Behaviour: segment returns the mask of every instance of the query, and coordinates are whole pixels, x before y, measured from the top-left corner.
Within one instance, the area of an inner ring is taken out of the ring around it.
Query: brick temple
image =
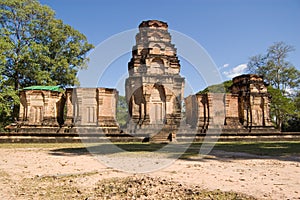
[[[171,43],[171,36],[168,30],[168,25],[160,21],[153,20],[142,22],[139,26],[139,32],[136,36],[136,44],[133,48],[132,53],[132,57],[128,65],[128,70],[129,76],[126,81],[126,98],[128,103],[129,117],[128,131],[133,132],[146,132],[150,134],[150,138],[154,137],[173,137],[168,135],[179,126],[181,119],[181,105],[183,100],[184,78],[180,76],[180,66],[175,45]]]
[[[63,90],[56,86],[35,86],[24,88],[20,93],[20,105],[19,118],[17,124],[13,129],[15,131],[27,133],[28,132],[62,132],[77,132],[76,128],[97,128],[92,131],[103,131],[104,133],[115,132],[113,133],[119,132],[119,127],[116,121],[116,111],[118,95],[117,90],[108,88],[69,88]]]
[[[229,89],[231,93],[211,93],[191,95],[185,99],[186,107],[186,122],[189,124],[199,132],[204,133],[210,128],[214,128],[214,125],[221,126],[223,132],[262,132],[270,130],[274,131],[273,125],[270,119],[269,107],[270,101],[270,97],[266,85],[260,76],[252,74],[246,74],[233,78],[233,84]]]
[[[270,97],[266,85],[261,77],[253,74],[248,74],[235,77],[229,93],[209,93],[192,95],[184,99],[184,79],[180,74],[180,62],[177,56],[177,50],[172,42],[167,23],[155,20],[142,21],[139,27],[139,31],[136,35],[136,43],[132,49],[132,57],[128,64],[128,77],[125,84],[126,98],[128,105],[128,120],[127,127],[121,131],[116,119],[118,95],[117,89],[103,88],[68,88],[64,90],[49,86],[36,86],[25,88],[20,93],[20,111],[18,120],[15,125],[10,126],[10,131],[23,133],[45,131],[49,133],[53,132],[66,133],[81,131],[98,134],[129,134],[133,136],[140,134],[152,141],[170,141],[175,139],[178,130],[186,129],[181,133],[186,132],[205,133],[211,129],[218,129],[224,133],[255,132],[262,132],[275,131],[270,119],[269,109]],[[185,110],[186,118],[183,118],[181,105],[184,100],[186,106]]]

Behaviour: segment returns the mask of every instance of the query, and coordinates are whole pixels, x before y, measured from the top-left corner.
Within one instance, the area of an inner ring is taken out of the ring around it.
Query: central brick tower
[[[184,82],[184,78],[180,76],[180,64],[176,52],[176,48],[171,42],[171,36],[169,32],[167,23],[155,20],[150,20],[148,21],[143,21],[139,26],[139,31],[136,36],[136,44],[132,50],[132,57],[128,65],[129,76],[126,80],[126,96],[128,104],[129,114],[129,119],[128,128],[136,131],[141,129],[145,132],[155,132],[149,138],[161,135],[161,137],[165,137],[160,133],[165,131],[175,129],[179,126],[181,118],[181,105],[183,98]],[[156,132],[154,130],[164,130]]]

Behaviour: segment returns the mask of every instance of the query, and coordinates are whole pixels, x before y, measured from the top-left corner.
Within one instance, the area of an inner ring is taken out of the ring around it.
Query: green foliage
[[[271,85],[275,88],[280,90],[282,94],[286,94],[289,89],[299,88],[300,84],[300,71],[295,68],[291,63],[286,60],[290,52],[294,51],[293,47],[282,42],[277,42],[268,48],[266,55],[261,55],[261,54],[251,57],[248,65],[249,71],[264,77],[265,81]]]
[[[297,117],[300,117],[300,93],[299,90],[295,96],[294,100],[296,109]]]
[[[294,114],[290,115],[286,122],[285,124],[284,122],[282,129],[283,131],[292,132],[300,132],[300,92],[298,92],[295,96],[293,100],[295,108]]]
[[[36,0],[0,0],[0,82],[1,98],[0,106],[1,116],[10,115],[16,116],[17,112],[16,108],[18,103],[16,100],[14,104],[10,102],[17,99],[16,94],[18,90],[27,86],[38,85],[59,85],[63,86],[79,84],[76,75],[79,69],[86,65],[86,53],[94,46],[89,44],[85,36],[70,26],[65,24],[60,20],[55,18],[55,14],[53,10],[47,6],[43,6]]]
[[[291,121],[291,119],[295,119],[296,112],[296,107],[294,99],[290,97],[294,94],[289,91],[297,91],[300,85],[300,71],[295,68],[290,62],[286,60],[289,53],[295,50],[292,46],[288,45],[282,42],[275,43],[267,49],[267,53],[264,55],[261,54],[251,57],[248,66],[251,73],[257,74],[263,77],[266,82],[270,84],[269,91],[272,95],[271,110],[272,119],[274,119],[278,128],[280,129],[287,125],[288,121]]]
[[[5,52],[9,50],[10,48],[10,44],[4,40],[6,39],[2,37],[0,37],[0,132],[4,130],[3,127],[5,127],[9,122],[13,120],[10,114],[14,104],[19,102],[19,99],[17,93],[13,88],[13,87],[7,84],[7,80],[3,75],[3,74],[5,70],[6,61],[7,63]]]
[[[2,81],[0,81],[1,82],[0,85],[0,132],[4,131],[4,127],[14,120],[12,115],[11,114],[13,107],[15,104],[19,104],[19,98],[17,92],[11,87],[10,86],[6,87],[4,86]],[[0,78],[0,80],[3,80],[3,79]]]
[[[285,122],[282,126],[282,131],[287,132],[300,132],[300,118],[296,116],[290,116],[286,122],[286,124]]]
[[[210,92],[211,93],[228,93],[230,92],[229,89],[230,88],[232,84],[232,80],[230,80],[223,82],[223,83],[210,86],[209,86],[203,90],[198,92],[198,94],[205,94]]]
[[[271,86],[269,86],[268,89],[268,91],[271,95],[272,96],[270,108],[270,114],[272,119],[275,119],[276,123],[277,126],[281,126],[277,128],[280,128],[283,124],[287,123],[288,119],[295,114],[295,105],[292,100],[292,99],[287,97],[283,95],[279,89],[276,89]]]
[[[55,12],[48,7],[41,5],[37,0],[2,0],[0,8],[1,17],[0,20],[1,35],[10,47],[5,53],[7,62],[6,62],[4,75],[17,90],[26,86],[37,85],[70,85],[79,84],[76,75],[77,71],[86,62],[85,55],[93,46],[86,41],[86,37],[68,25],[63,24],[61,20],[55,19]]]
[[[126,100],[126,97],[124,96],[119,96],[117,104],[117,122],[119,123],[120,127],[124,127],[125,126],[127,122],[128,112],[128,108]]]

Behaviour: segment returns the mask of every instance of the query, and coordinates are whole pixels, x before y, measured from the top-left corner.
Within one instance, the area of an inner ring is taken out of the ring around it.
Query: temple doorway
[[[150,124],[163,124],[165,117],[165,92],[162,86],[155,85],[151,91],[150,102]]]

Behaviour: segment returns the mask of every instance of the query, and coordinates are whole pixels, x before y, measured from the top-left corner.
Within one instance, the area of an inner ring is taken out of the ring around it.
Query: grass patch
[[[287,141],[283,142],[218,142],[214,145],[213,150],[221,150],[229,152],[240,152],[252,154],[262,156],[300,156],[300,142],[294,142]],[[126,151],[133,152],[143,152],[141,151],[153,152],[158,150],[162,153],[169,153],[174,155],[178,154],[182,154],[179,158],[188,158],[192,156],[198,155],[202,145],[202,143],[193,143],[187,148],[188,144],[181,143],[177,144],[168,145],[164,144],[149,144],[137,143],[127,144],[121,143],[123,144],[117,144],[118,147]]]
[[[0,180],[6,178],[11,176],[6,172],[1,170],[0,170]]]
[[[266,156],[300,156],[300,142],[220,142],[215,145],[214,149],[218,150],[222,150],[232,152],[243,152],[257,155]]]
[[[82,143],[0,143],[0,148],[77,148],[84,147],[84,144]]]
[[[18,189],[15,194],[16,197],[21,197],[24,199],[54,199],[52,200],[61,199],[217,199],[221,200],[234,199],[240,199],[251,200],[256,198],[235,192],[225,192],[218,190],[211,191],[202,189],[200,186],[185,185],[171,180],[156,177],[142,176],[132,176],[121,178],[110,178],[97,181],[96,184],[89,185],[83,185],[77,184],[88,175],[81,175],[79,176],[58,177],[30,178],[26,178],[21,181]]]
[[[242,194],[234,192],[224,192],[220,190],[216,190],[212,191],[202,189],[200,186],[194,185],[187,185],[179,183],[169,179],[165,179],[157,177],[141,176],[129,176],[131,177],[119,178],[113,178],[100,181],[97,184],[97,188],[94,190],[96,197],[101,197],[105,199],[171,199],[215,199],[219,200],[238,199],[243,200],[241,199],[251,200],[256,198]]]

